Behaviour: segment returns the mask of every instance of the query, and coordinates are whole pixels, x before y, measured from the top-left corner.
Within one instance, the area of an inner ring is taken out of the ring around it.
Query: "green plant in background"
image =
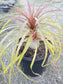
[[[14,72],[14,66],[16,63],[17,61],[17,66],[16,66],[19,71],[27,78],[32,81],[33,81],[32,79],[28,78],[28,76],[22,72],[19,68],[19,66],[22,60],[24,55],[27,51],[29,47],[30,47],[35,50],[34,57],[33,55],[32,61],[30,67],[33,73],[35,74],[37,73],[34,73],[32,69],[34,62],[36,58],[37,50],[40,44],[38,43],[41,41],[43,41],[45,45],[45,57],[43,62],[41,66],[44,67],[58,60],[59,60],[59,59],[61,55],[62,45],[61,46],[62,42],[61,43],[62,39],[62,33],[61,31],[62,29],[60,25],[56,23],[57,17],[55,14],[56,18],[54,21],[50,19],[55,11],[58,12],[63,12],[63,10],[50,10],[42,11],[45,9],[49,6],[53,4],[54,2],[54,0],[53,0],[49,2],[44,5],[44,4],[46,0],[43,0],[43,1],[37,9],[35,7],[35,2],[34,2],[32,7],[30,7],[30,5],[28,1],[28,0],[27,1],[27,8],[25,8],[21,9],[15,6],[13,6],[13,10],[17,12],[15,15],[15,13],[13,14],[7,15],[9,16],[5,16],[2,18],[0,18],[0,27],[3,23],[4,24],[0,30],[0,57],[1,65],[2,63],[3,72],[6,73],[9,71],[9,84],[11,83],[11,74],[13,70]],[[46,60],[47,56],[47,53],[48,49],[51,55],[51,59],[52,58],[50,63],[45,65],[44,64]],[[3,59],[3,55],[5,55],[5,56],[10,63],[9,63],[6,68],[4,64],[2,57]],[[21,54],[18,56],[19,51],[21,46],[22,46],[23,42],[26,42],[26,44]],[[15,43],[13,44],[15,44],[12,49],[12,53],[9,53],[8,49],[11,44]],[[12,21],[18,21],[18,23],[10,24]],[[4,42],[9,38],[8,42],[6,42],[5,46],[3,46]],[[21,38],[20,42],[18,43],[19,38]],[[56,58],[56,54],[58,53],[58,55]],[[10,54],[10,57],[8,57],[8,54]],[[16,49],[17,45],[18,47],[16,51]],[[34,47],[30,46],[33,45],[34,45]],[[50,39],[51,43],[49,41]],[[27,38],[25,37],[28,36]]]

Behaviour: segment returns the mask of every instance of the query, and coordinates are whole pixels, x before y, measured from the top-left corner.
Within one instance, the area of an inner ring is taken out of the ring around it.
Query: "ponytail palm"
[[[21,9],[15,6],[13,6],[13,10],[17,12],[17,14],[6,16],[4,16],[4,17],[0,19],[0,26],[4,23],[3,27],[0,30],[0,39],[1,37],[0,44],[0,59],[4,73],[8,73],[7,72],[10,68],[9,75],[10,79],[8,80],[10,81],[11,78],[11,73],[14,69],[13,67],[16,63],[18,61],[17,65],[17,69],[27,78],[29,79],[22,71],[18,68],[22,60],[24,55],[27,51],[30,46],[32,49],[31,44],[35,44],[35,46],[33,48],[35,51],[30,67],[33,73],[35,74],[37,74],[33,72],[32,68],[35,61],[38,47],[40,45],[39,42],[42,41],[44,42],[45,48],[45,55],[43,63],[42,62],[41,66],[44,67],[58,60],[59,60],[59,59],[61,55],[62,46],[61,48],[62,35],[62,31],[61,31],[62,29],[60,25],[56,23],[57,18],[58,19],[56,15],[55,15],[56,17],[54,21],[49,18],[53,16],[51,15],[54,15],[55,11],[58,12],[63,12],[63,10],[48,10],[44,11],[46,8],[54,3],[54,0],[53,0],[49,2],[44,5],[44,4],[46,0],[43,0],[43,1],[37,9],[35,7],[35,2],[33,3],[33,7],[31,7],[28,1],[28,0],[27,1],[27,6],[26,10],[25,8],[21,10]],[[47,57],[47,53],[48,49],[51,54],[51,57],[52,59],[49,64],[44,65],[45,62]],[[3,55],[4,54],[8,61],[9,60],[10,62],[6,68],[2,59]],[[8,56],[9,52],[7,50],[11,44],[12,44],[15,43],[14,47],[13,45],[12,53],[10,53],[10,59]],[[21,54],[18,56],[19,51],[21,47],[24,42],[26,42],[26,44]],[[4,45],[6,46],[2,47],[4,43],[8,38],[11,39]],[[11,23],[13,21],[18,21],[18,23],[12,24],[8,24]],[[21,38],[20,42],[18,43],[19,38]],[[58,53],[58,55],[56,58],[56,54]],[[17,45],[18,47],[16,51],[16,49]],[[50,39],[51,43],[49,41]],[[31,80],[33,81],[34,80],[30,79]],[[27,38],[25,37],[28,36]],[[6,32],[7,31],[9,32]],[[9,83],[10,84],[10,82]]]

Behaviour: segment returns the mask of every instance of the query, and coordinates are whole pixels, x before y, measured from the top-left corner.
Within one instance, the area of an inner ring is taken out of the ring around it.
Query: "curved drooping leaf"
[[[22,59],[24,55],[28,49],[33,39],[32,40],[32,35],[29,36],[31,37],[29,37],[27,42],[22,53],[19,55],[20,58],[18,62],[17,66],[19,66]]]

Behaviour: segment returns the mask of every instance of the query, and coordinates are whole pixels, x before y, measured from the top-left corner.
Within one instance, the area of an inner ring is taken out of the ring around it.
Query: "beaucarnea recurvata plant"
[[[27,78],[32,81],[35,81],[31,79],[19,69],[19,66],[22,60],[24,55],[27,51],[30,46],[33,49],[35,49],[35,52],[33,57],[32,60],[30,67],[33,73],[35,74],[37,73],[34,73],[32,69],[34,62],[36,58],[37,50],[40,44],[38,43],[41,41],[43,41],[45,46],[45,55],[44,60],[41,66],[43,67],[47,66],[52,63],[56,61],[60,58],[61,54],[62,47],[61,45],[62,41],[61,43],[62,37],[62,31],[61,31],[62,29],[60,25],[56,23],[57,18],[58,19],[56,15],[55,14],[56,18],[54,21],[49,18],[53,16],[51,15],[56,12],[63,12],[63,10],[57,10],[59,9],[52,10],[48,10],[44,11],[47,7],[55,3],[55,1],[53,0],[45,4],[43,4],[47,1],[45,0],[43,0],[41,4],[40,3],[39,7],[36,7],[35,9],[35,0],[34,1],[33,5],[31,8],[29,1],[27,0],[27,6],[28,7],[21,9],[15,6],[13,6],[13,10],[17,12],[17,14],[11,14],[7,15],[0,19],[0,26],[4,23],[3,27],[0,30],[0,39],[1,37],[0,44],[0,59],[4,73],[8,73],[6,72],[9,71],[9,84],[11,83],[10,78],[11,80],[11,73],[14,69],[14,67],[13,67],[16,63],[18,60],[17,66],[16,66],[19,71]],[[46,60],[47,56],[47,51],[49,50],[52,59],[50,63],[45,65],[44,64]],[[9,52],[5,50],[13,43],[15,42],[15,45],[13,46],[12,53],[10,53],[10,59],[8,56]],[[7,66],[6,68],[2,59],[4,53],[6,57],[10,62]],[[26,42],[26,44],[24,48],[22,53],[18,56],[18,54],[19,50],[23,43],[24,42]],[[3,44],[7,38],[11,36],[12,34],[12,38],[6,43],[4,47],[2,47]],[[19,21],[19,23],[13,24],[8,24],[13,21]],[[57,54],[58,52],[58,56],[56,58],[55,54]],[[18,43],[19,38],[21,38],[20,42]],[[32,44],[36,46],[33,47],[31,46]],[[16,48],[18,45],[18,47],[16,52]],[[55,30],[54,32],[50,30]],[[11,6],[13,5],[7,4]],[[51,43],[49,41],[50,39]],[[9,31],[7,32],[4,31]],[[27,38],[25,37],[28,36]]]

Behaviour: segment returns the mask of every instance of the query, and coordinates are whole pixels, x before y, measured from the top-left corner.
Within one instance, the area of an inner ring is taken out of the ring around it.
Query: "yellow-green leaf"
[[[17,66],[19,66],[22,59],[24,55],[28,49],[33,39],[32,40],[32,35],[29,36],[31,37],[29,37],[24,49],[22,53],[19,55],[20,59],[18,62]]]

